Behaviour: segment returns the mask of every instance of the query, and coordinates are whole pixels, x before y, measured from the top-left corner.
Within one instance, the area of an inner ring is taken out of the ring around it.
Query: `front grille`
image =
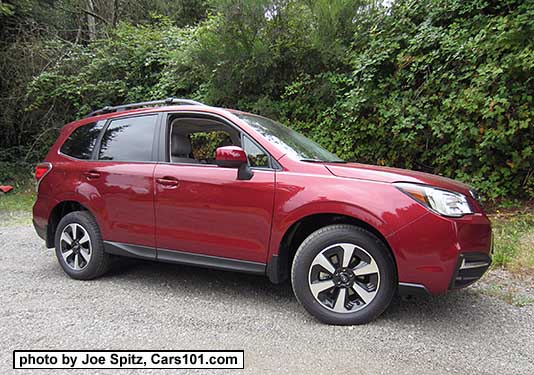
[[[480,253],[463,253],[465,254],[460,254],[457,266],[450,287],[452,289],[463,288],[473,283],[482,277],[491,264],[491,258],[489,255]]]

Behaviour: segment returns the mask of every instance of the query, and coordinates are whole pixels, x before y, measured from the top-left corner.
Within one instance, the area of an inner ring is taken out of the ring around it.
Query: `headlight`
[[[442,215],[452,217],[460,217],[464,215],[473,213],[465,195],[455,192],[429,186],[409,183],[395,183],[394,185],[399,189],[419,202],[431,209]]]

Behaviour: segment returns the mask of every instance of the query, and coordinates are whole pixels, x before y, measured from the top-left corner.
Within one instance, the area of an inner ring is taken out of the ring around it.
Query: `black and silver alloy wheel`
[[[297,249],[293,262],[291,276],[293,290],[298,300],[308,312],[322,322],[341,325],[364,324],[378,317],[389,305],[397,288],[397,280],[394,259],[385,243],[372,233],[360,227],[346,224],[335,224],[318,229],[307,237]]]
[[[309,271],[309,287],[316,300],[326,308],[337,313],[349,313],[357,311],[363,308],[375,298],[380,286],[380,273],[375,260],[364,248],[351,243],[339,243],[327,247],[315,256]]]
[[[65,264],[74,270],[77,271],[83,270],[89,264],[92,253],[92,247],[90,237],[86,229],[78,223],[71,223],[64,227],[60,239],[60,244],[61,254],[64,260]]]
[[[86,280],[95,278],[100,276],[108,270],[111,263],[110,255],[104,251],[104,246],[100,230],[93,216],[88,211],[75,211],[67,214],[61,219],[56,228],[55,241],[56,255],[59,263],[65,272],[72,278]]]

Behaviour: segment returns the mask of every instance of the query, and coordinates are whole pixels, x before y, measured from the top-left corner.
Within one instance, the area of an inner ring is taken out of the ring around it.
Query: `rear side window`
[[[99,160],[105,160],[128,161],[151,161],[155,129],[157,121],[157,115],[144,116],[113,120],[107,128],[102,138],[99,154]]]
[[[60,150],[63,154],[79,159],[87,160],[91,159],[92,152],[104,123],[90,123],[79,127],[73,131],[63,144]]]

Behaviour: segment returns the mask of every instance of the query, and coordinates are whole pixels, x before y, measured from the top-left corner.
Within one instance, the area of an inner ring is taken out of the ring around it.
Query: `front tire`
[[[389,305],[394,295],[397,282],[394,261],[384,243],[373,234],[361,228],[350,225],[341,224],[327,226],[316,231],[303,241],[295,255],[292,268],[292,280],[293,290],[298,300],[308,312],[319,320],[327,324],[344,325],[364,324],[378,317]]]
[[[77,211],[65,215],[60,221],[57,227],[55,235],[55,247],[57,259],[63,269],[71,278],[83,280],[90,280],[101,276],[108,270],[111,262],[110,255],[104,252],[104,247],[102,237],[98,226],[93,216],[88,211]]]

